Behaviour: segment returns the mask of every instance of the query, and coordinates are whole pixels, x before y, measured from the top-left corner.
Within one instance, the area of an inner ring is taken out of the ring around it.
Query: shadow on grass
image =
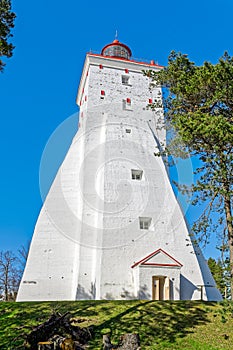
[[[101,334],[104,329],[111,329],[112,339],[116,341],[119,340],[119,335],[126,333],[136,333],[140,334],[141,344],[145,346],[155,345],[164,341],[170,343],[174,343],[179,338],[183,338],[188,334],[194,332],[194,328],[199,325],[207,324],[209,322],[207,318],[207,312],[205,307],[203,307],[203,303],[195,302],[165,302],[146,301],[142,302],[134,303],[133,306],[122,312],[112,317],[95,327],[96,338],[98,338],[100,343]],[[209,307],[212,303],[208,303]],[[94,346],[95,340],[92,345]]]
[[[165,341],[171,343],[195,331],[195,327],[199,325],[208,324],[206,304],[202,302],[186,301],[169,302],[143,301],[87,301],[65,302],[9,303],[0,303],[0,350],[11,350],[24,349],[23,344],[25,335],[29,333],[34,327],[39,325],[50,317],[52,313],[57,312],[63,313],[69,312],[77,319],[83,319],[86,324],[94,324],[95,339],[91,343],[89,349],[99,349],[101,346],[102,331],[107,328],[111,330],[113,342],[117,342],[121,334],[128,333],[138,333],[140,336],[142,347],[155,345]],[[208,306],[215,305],[217,303],[208,303]],[[80,326],[85,325],[81,323]]]
[[[62,314],[69,311],[74,317],[82,318],[83,317],[94,321],[98,315],[97,309],[99,304],[101,310],[101,305],[107,303],[104,301],[81,301],[77,302],[24,302],[20,303],[10,302],[0,302],[0,350],[11,350],[24,349],[23,343],[26,336],[32,329],[47,320],[53,313],[58,312]],[[103,310],[103,312],[107,312],[107,310]]]

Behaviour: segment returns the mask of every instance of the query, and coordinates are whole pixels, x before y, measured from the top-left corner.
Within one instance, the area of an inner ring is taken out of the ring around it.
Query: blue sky
[[[119,0],[113,3],[109,1],[86,1],[69,0],[65,2],[61,0],[19,1],[13,0],[12,4],[17,17],[12,41],[16,47],[12,58],[7,63],[4,73],[0,75],[1,136],[0,140],[1,158],[0,207],[0,231],[1,239],[0,250],[15,250],[30,241],[42,203],[39,185],[39,171],[42,154],[48,140],[56,128],[69,117],[79,112],[75,102],[78,85],[86,52],[92,50],[100,53],[102,47],[114,39],[115,31],[118,31],[119,40],[130,46],[135,58],[153,59],[162,65],[166,65],[168,55],[172,49],[188,54],[190,59],[201,65],[204,60],[215,63],[225,50],[233,55],[233,45],[232,40],[233,28],[232,24],[233,4],[231,0],[182,1],[150,2]],[[72,116],[66,126],[71,139],[77,124],[76,119]],[[57,155],[62,155],[70,140],[64,140],[64,144],[56,145]],[[205,252],[207,257],[215,252],[210,246]],[[48,176],[55,170],[48,169]]]

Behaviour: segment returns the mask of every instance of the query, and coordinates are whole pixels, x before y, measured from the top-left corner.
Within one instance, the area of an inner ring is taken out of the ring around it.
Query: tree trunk
[[[138,350],[142,348],[140,348],[140,344],[139,335],[137,334],[124,334],[122,337],[120,345],[117,349],[122,350]]]
[[[103,350],[108,350],[113,348],[113,346],[111,342],[110,337],[109,335],[103,335]]]
[[[49,338],[55,334],[61,323],[64,318],[68,313],[65,314],[61,316],[59,315],[53,315],[49,318],[50,319],[37,327],[29,334],[27,336],[26,340],[29,345],[30,343],[31,349],[36,349],[39,342],[47,341]]]
[[[37,349],[38,343],[41,342],[52,341],[55,345],[64,350],[83,349],[78,344],[86,344],[90,340],[92,336],[91,332],[93,327],[87,327],[81,328],[72,324],[71,319],[71,314],[68,312],[63,315],[57,314],[53,314],[49,319],[33,329],[31,333],[26,336],[26,343],[31,347],[29,348],[33,350]],[[69,335],[69,338],[66,337]],[[47,344],[44,345],[47,346]]]
[[[38,345],[38,350],[54,350],[54,346],[52,342],[48,341],[44,342],[39,342]]]
[[[8,301],[9,299],[8,284],[8,266],[6,266],[5,271],[5,283],[4,281],[5,285],[4,288],[5,290],[4,289],[5,297],[5,301]]]
[[[231,300],[233,300],[233,230],[232,213],[231,202],[229,193],[230,193],[229,189],[227,189],[227,195],[225,195],[224,199],[224,203],[226,219],[227,224],[228,240],[229,249],[230,263],[230,274],[231,282],[230,280],[231,290]]]

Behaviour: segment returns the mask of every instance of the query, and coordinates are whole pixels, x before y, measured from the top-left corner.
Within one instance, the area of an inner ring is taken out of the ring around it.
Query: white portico
[[[199,286],[203,286],[202,295],[205,300],[221,300],[221,295],[215,287],[215,283],[200,249],[192,243],[183,215],[172,189],[163,159],[153,154],[166,143],[166,133],[162,126],[163,110],[152,111],[146,107],[161,96],[161,87],[151,89],[150,80],[142,71],[150,69],[157,71],[163,68],[153,63],[138,62],[131,59],[131,49],[115,39],[111,44],[105,46],[100,54],[87,54],[78,91],[77,102],[80,108],[79,121],[79,129],[55,178],[41,211],[35,229],[26,266],[18,294],[17,301],[44,300],[117,299],[156,299],[161,300],[200,299],[201,295]]]

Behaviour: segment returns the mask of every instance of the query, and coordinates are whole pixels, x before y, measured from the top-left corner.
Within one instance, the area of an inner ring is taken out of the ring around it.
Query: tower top
[[[112,43],[108,44],[102,49],[101,54],[101,55],[111,57],[119,58],[123,58],[129,60],[131,57],[132,53],[129,47],[126,45],[122,43],[116,38]]]

